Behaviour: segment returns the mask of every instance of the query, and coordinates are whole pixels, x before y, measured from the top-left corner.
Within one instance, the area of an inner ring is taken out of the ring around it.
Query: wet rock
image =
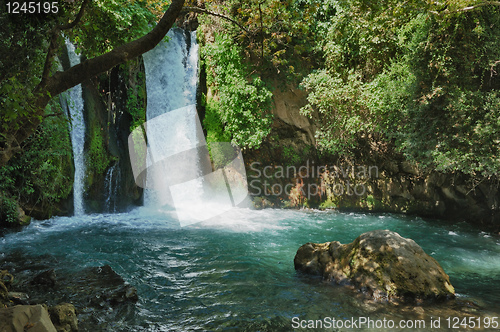
[[[41,305],[21,305],[12,307],[0,309],[0,331],[5,332],[21,332],[25,331],[34,332],[57,332],[57,331],[50,319],[46,308]]]
[[[93,305],[102,307],[107,304],[114,305],[125,303],[135,303],[138,299],[137,290],[132,286],[126,283],[121,276],[116,273],[108,264],[100,267],[94,267],[88,268],[83,271],[81,276],[76,282],[78,287],[82,293],[89,293],[88,301]]]
[[[72,304],[66,303],[62,303],[60,304],[49,308],[50,317],[57,331],[58,332],[73,332],[78,331],[78,321],[75,308]]]
[[[8,288],[11,284],[13,281],[14,277],[6,270],[1,270],[0,273],[0,303],[4,304],[9,302],[9,292]]]
[[[348,285],[365,293],[377,300],[383,300],[411,302],[425,300],[440,300],[454,297],[454,289],[449,280],[448,276],[436,260],[425,253],[421,247],[412,240],[404,238],[394,232],[387,230],[377,230],[362,234],[350,244],[342,244],[336,241],[321,244],[307,243],[299,248],[294,260],[295,269],[310,274],[319,275],[328,280],[334,281],[339,284]]]
[[[51,269],[41,273],[34,277],[31,283],[31,284],[36,285],[40,285],[44,286],[53,287],[56,285],[56,274],[54,270],[55,269]]]
[[[29,298],[28,294],[19,292],[9,292],[8,295],[9,300],[15,304],[25,305],[29,304],[28,302]]]

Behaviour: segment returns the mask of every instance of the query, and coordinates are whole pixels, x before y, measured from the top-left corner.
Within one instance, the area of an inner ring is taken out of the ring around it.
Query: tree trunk
[[[20,117],[17,121],[20,129],[14,133],[8,134],[6,140],[0,148],[0,167],[5,166],[14,155],[17,152],[21,149],[21,145],[27,138],[33,134],[42,121],[45,109],[50,99],[72,87],[77,85],[99,74],[107,71],[116,66],[143,54],[154,48],[165,36],[171,28],[183,7],[185,0],[173,0],[171,4],[158,24],[147,34],[140,38],[116,48],[109,52],[102,55],[85,61],[63,72],[57,72],[53,75],[40,83],[35,90],[35,98],[31,104],[33,109],[29,116]]]

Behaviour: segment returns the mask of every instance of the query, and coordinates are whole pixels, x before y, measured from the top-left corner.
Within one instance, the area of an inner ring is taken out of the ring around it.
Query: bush
[[[0,197],[0,224],[8,225],[11,224],[11,225],[17,223],[18,219],[18,209],[16,201],[5,197]]]
[[[269,133],[271,128],[272,117],[270,113],[272,94],[259,77],[251,72],[247,64],[242,61],[241,55],[242,49],[226,36],[216,36],[214,44],[205,45],[202,49],[202,56],[208,69],[207,82],[216,92],[216,97],[212,100],[207,100],[207,105],[209,105],[208,118],[205,122],[206,125],[218,121],[223,125],[219,130],[219,137],[223,131],[224,139],[230,138],[231,142],[242,147],[257,148]]]

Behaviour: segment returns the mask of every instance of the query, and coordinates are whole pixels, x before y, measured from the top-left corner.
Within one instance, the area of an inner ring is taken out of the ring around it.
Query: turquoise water
[[[136,309],[115,315],[104,316],[101,320],[109,320],[102,329],[109,331],[187,331],[191,330],[286,331],[292,330],[292,317],[309,320],[321,319],[326,316],[347,319],[360,316],[390,319],[444,317],[471,313],[477,316],[499,316],[500,278],[500,240],[462,224],[451,225],[436,221],[425,221],[419,218],[393,215],[341,213],[333,211],[253,210],[243,209],[234,210],[212,221],[181,228],[168,214],[152,213],[142,207],[129,213],[92,215],[73,217],[59,217],[41,222],[36,221],[20,232],[7,234],[0,238],[0,251],[3,258],[17,252],[22,252],[26,260],[46,259],[52,262],[59,276],[70,275],[86,267],[108,264],[129,283],[138,289],[139,299]],[[374,303],[348,289],[332,285],[315,278],[297,274],[294,269],[293,259],[297,249],[306,242],[323,242],[337,240],[343,243],[349,243],[362,233],[373,229],[389,229],[414,240],[441,263],[455,287],[459,301],[446,304],[427,305],[417,308]],[[82,321],[82,330],[93,331],[88,322]]]

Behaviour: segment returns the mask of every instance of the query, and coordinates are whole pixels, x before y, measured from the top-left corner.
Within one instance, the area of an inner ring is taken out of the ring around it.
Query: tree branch
[[[80,22],[85,10],[86,5],[92,0],[83,0],[82,4],[78,13],[74,20],[64,25],[59,25],[54,27],[51,31],[51,37],[43,70],[41,80],[41,86],[44,86],[46,83],[50,74],[51,64],[52,64],[52,60],[58,47],[57,43],[57,39],[58,39],[62,30],[70,29],[76,26]]]
[[[235,20],[225,15],[213,12],[197,7],[184,7],[183,12],[185,11],[188,12],[192,12],[206,14],[222,18],[231,22],[247,33],[249,33],[249,31]]]
[[[53,75],[40,82],[34,90],[34,97],[30,104],[33,109],[29,114],[21,116],[16,119],[16,123],[20,129],[14,133],[9,133],[0,145],[0,167],[6,165],[12,157],[19,149],[20,144],[28,138],[36,129],[43,119],[44,111],[50,99],[56,96],[64,91],[116,66],[136,57],[152,49],[162,40],[173,25],[184,5],[185,0],[172,0],[172,2],[162,18],[152,30],[144,36],[116,48],[107,53],[85,61],[79,64],[74,66],[63,72],[58,71]]]
[[[71,22],[61,26],[56,27],[60,30],[65,30],[70,29],[77,25],[80,21],[84,13],[85,9],[85,8],[87,5],[91,0],[83,0],[82,4],[78,13],[75,19]]]
[[[436,11],[430,11],[430,13],[440,16],[447,14],[454,13],[465,12],[477,9],[478,8],[486,6],[500,6],[500,1],[485,1],[485,2],[470,6],[450,11],[447,9],[443,11],[440,12]]]
[[[183,7],[185,0],[173,0],[171,4],[158,24],[147,34],[135,40],[114,49],[109,52],[76,65],[63,72],[58,71],[51,77],[47,81],[46,87],[40,86],[40,88],[45,88],[49,94],[53,97],[68,89],[81,83],[87,79],[109,70],[117,65],[124,63],[145,53],[152,49],[162,40],[173,25],[180,12]]]

